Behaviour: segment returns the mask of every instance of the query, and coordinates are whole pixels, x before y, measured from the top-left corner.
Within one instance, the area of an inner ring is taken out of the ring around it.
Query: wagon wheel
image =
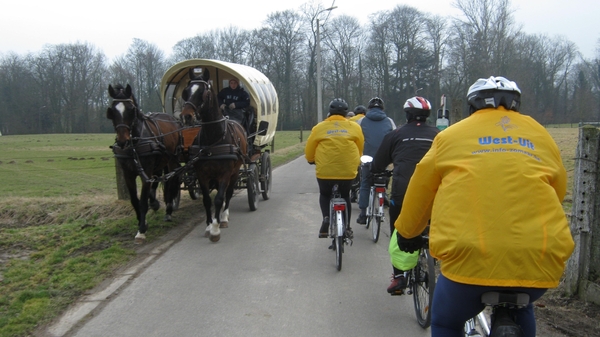
[[[271,191],[272,185],[272,169],[270,156],[269,152],[264,152],[261,156],[260,163],[261,161],[261,175],[263,179],[260,183],[262,194],[263,200],[269,200],[269,195]]]
[[[196,173],[193,171],[187,171],[184,173],[183,180],[185,188],[188,190],[190,197],[192,200],[196,200],[201,196],[201,192],[198,180],[197,181]]]
[[[188,190],[190,197],[192,200],[196,200],[201,196],[201,192],[198,181],[199,180],[195,179],[192,184],[187,188],[189,188]]]
[[[253,163],[249,167],[247,174],[247,190],[248,200],[249,206],[251,211],[256,211],[258,207],[259,195],[260,192],[259,187],[259,177],[257,165]]]

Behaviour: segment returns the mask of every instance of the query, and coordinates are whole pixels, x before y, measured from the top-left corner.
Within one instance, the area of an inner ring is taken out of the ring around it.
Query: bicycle
[[[486,310],[482,311],[476,316],[466,321],[464,328],[464,337],[522,337],[523,333],[519,325],[515,323],[512,313],[513,310],[527,306],[529,303],[529,295],[525,293],[504,291],[493,291],[484,293],[481,298],[482,303],[486,305],[486,308],[491,308],[491,321],[488,321]]]
[[[369,200],[366,211],[367,220],[366,221],[366,228],[371,227],[372,237],[373,242],[377,244],[380,234],[381,224],[385,222],[385,217],[384,206],[387,186],[389,182],[389,178],[392,174],[392,172],[388,170],[381,173],[376,173],[372,175],[372,181],[369,196]]]
[[[344,251],[344,244],[348,244],[352,245],[352,235],[347,231],[348,215],[347,205],[345,200],[341,196],[338,189],[338,185],[337,184],[333,186],[330,202],[330,218],[329,237],[333,239],[332,248],[336,254],[336,268],[339,272],[342,267],[342,255]]]
[[[360,190],[361,173],[361,169],[362,165],[359,165],[357,169],[357,174],[355,178],[353,179],[350,192],[350,202],[353,203],[358,203],[358,201]]]
[[[407,281],[407,289],[406,293],[413,296],[414,306],[418,324],[425,329],[429,327],[431,323],[431,305],[436,284],[437,266],[437,261],[430,255],[429,248],[429,237],[427,232],[422,235],[423,241],[423,246],[419,249],[417,263],[415,267],[405,272],[405,277]],[[401,295],[403,292],[391,294],[394,295]]]

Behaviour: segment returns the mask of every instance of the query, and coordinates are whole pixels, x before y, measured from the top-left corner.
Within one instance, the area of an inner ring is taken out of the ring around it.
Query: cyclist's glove
[[[407,239],[403,237],[397,232],[397,238],[398,246],[400,250],[408,253],[413,253],[413,252],[418,250],[422,247],[423,243],[423,239],[420,235],[416,237],[409,239]]]

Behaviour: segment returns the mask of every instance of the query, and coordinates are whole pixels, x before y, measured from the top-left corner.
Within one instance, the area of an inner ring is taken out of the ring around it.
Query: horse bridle
[[[190,81],[190,85],[193,84],[203,84],[205,88],[205,91],[207,91],[211,89],[211,85],[207,82],[203,80],[197,80],[192,80]],[[205,103],[204,99],[202,103],[199,108],[193,103],[188,100],[184,103],[184,107],[185,105],[189,105],[194,109],[194,113],[197,114],[198,114],[199,110]]]
[[[113,103],[116,102],[128,102],[132,104],[134,110],[136,115],[138,115],[137,114],[139,110],[137,106],[133,100],[131,99],[113,99]],[[116,131],[119,127],[123,127],[129,130],[130,134],[131,132],[131,128],[135,126],[137,118],[134,118],[132,123],[131,126],[126,124],[118,124],[114,126],[114,127]]]

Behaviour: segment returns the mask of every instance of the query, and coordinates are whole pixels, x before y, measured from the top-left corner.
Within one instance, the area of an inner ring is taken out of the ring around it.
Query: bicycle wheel
[[[377,243],[379,238],[382,219],[382,217],[380,216],[375,216],[374,218],[373,216],[372,235],[372,239],[374,243]]]
[[[367,215],[366,220],[366,229],[368,229],[373,221],[373,220],[375,216],[375,205],[374,207],[375,199],[374,190],[375,189],[371,188],[369,194],[369,200],[366,212]]]
[[[377,243],[379,238],[381,226],[381,224],[383,217],[380,215],[379,210],[379,197],[375,198],[374,199],[373,210],[374,216],[372,216],[372,239],[374,243]]]
[[[428,328],[431,323],[431,305],[435,288],[436,277],[435,262],[428,249],[421,249],[419,253],[418,262],[416,267],[411,271],[414,275],[414,281],[411,285],[413,296],[415,312],[417,317],[418,324],[423,328]]]
[[[341,270],[342,266],[343,243],[343,237],[337,236],[336,236],[334,240],[335,240],[336,261],[336,268],[339,272]]]

